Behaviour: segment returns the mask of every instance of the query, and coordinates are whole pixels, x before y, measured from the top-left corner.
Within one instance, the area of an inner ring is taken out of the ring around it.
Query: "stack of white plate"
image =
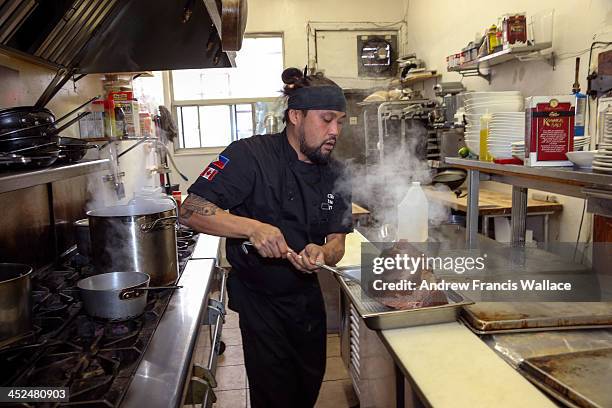
[[[518,141],[512,143],[511,150],[512,156],[521,158],[524,158],[525,154],[525,148],[524,141]],[[591,136],[578,136],[574,138],[574,151],[577,151],[585,147],[589,146],[591,140]]]
[[[465,94],[464,101],[465,117],[467,123],[465,133],[465,141],[468,148],[476,154],[479,154],[480,142],[480,119],[482,115],[486,113],[511,112],[522,112],[524,100],[519,91],[505,91],[503,92],[469,92]]]
[[[487,147],[490,155],[496,158],[508,158],[512,157],[512,143],[522,141],[524,142],[525,126],[525,116],[524,112],[498,112],[491,114],[491,119],[489,122],[489,131]]]
[[[605,134],[602,141],[599,143],[597,152],[594,156],[592,167],[594,171],[612,174],[612,135]]]

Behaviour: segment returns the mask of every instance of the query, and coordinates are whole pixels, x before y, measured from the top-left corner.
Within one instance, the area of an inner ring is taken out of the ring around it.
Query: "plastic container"
[[[493,160],[488,150],[489,123],[491,119],[491,115],[487,113],[482,115],[480,119],[480,142],[479,157],[480,161],[487,161],[489,162]]]
[[[398,207],[398,221],[397,240],[405,240],[409,242],[425,242],[428,238],[428,219],[429,217],[427,197],[421,187],[419,182],[412,182],[406,194]]]
[[[579,93],[575,93],[576,100],[575,107],[574,135],[575,136],[585,136],[585,124],[586,102],[586,95],[578,92]]]

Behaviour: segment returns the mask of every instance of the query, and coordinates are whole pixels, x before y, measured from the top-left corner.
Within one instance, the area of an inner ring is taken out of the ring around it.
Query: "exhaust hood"
[[[157,0],[0,0],[0,50],[5,52],[55,69],[70,68],[81,74],[119,72],[226,67],[234,66],[234,51],[224,51],[220,34],[222,27],[239,47],[246,23],[246,0],[237,1],[205,0],[185,0],[179,1]],[[235,41],[237,32],[240,41]]]

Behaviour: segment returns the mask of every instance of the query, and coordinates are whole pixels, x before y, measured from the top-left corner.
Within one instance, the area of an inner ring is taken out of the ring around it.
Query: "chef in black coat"
[[[226,248],[227,258],[232,267],[228,280],[229,307],[238,312],[252,407],[257,408],[312,407],[316,401],[324,374],[326,358],[326,321],[324,304],[316,273],[320,271],[316,263],[335,264],[343,257],[346,234],[352,231],[350,193],[342,164],[331,157],[345,119],[346,103],[342,90],[332,81],[320,75],[305,76],[294,67],[283,71],[284,92],[288,105],[285,115],[286,128],[279,134],[257,135],[231,143],[204,171],[188,191],[189,195],[181,207],[180,221],[197,231],[227,237]],[[248,239],[254,246],[242,246]]]

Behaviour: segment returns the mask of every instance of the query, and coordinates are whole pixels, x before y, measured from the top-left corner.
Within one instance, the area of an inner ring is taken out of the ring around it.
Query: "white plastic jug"
[[[428,238],[428,203],[427,198],[419,183],[421,182],[412,182],[406,194],[398,207],[398,225],[397,236],[398,240],[406,240],[410,242],[425,242]]]

